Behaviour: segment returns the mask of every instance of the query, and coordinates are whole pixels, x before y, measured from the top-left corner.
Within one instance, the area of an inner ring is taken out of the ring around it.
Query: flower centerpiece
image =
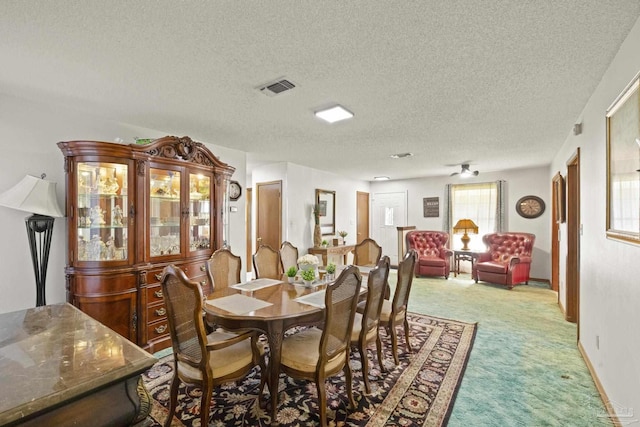
[[[306,255],[299,257],[297,261],[298,267],[302,270],[314,269],[314,268],[318,266],[320,262],[317,256],[310,254],[306,254]]]
[[[301,273],[308,270],[311,270],[316,278],[319,277],[319,272],[318,274],[317,268],[320,263],[318,257],[311,254],[307,254],[298,258],[297,263]]]

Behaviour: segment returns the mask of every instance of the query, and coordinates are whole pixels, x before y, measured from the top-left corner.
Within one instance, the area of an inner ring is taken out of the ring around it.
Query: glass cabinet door
[[[180,196],[181,184],[181,175],[180,171],[150,168],[150,190],[149,221],[150,231],[149,235],[150,241],[150,257],[173,255],[181,254],[181,200]]]
[[[211,185],[212,181],[211,177],[201,174],[189,173],[189,180],[190,187],[189,200],[189,250],[192,252],[211,248]]]
[[[101,162],[79,162],[77,166],[77,210],[76,214],[77,222],[77,261],[125,261],[129,260],[128,245],[129,234],[128,207],[128,164]]]

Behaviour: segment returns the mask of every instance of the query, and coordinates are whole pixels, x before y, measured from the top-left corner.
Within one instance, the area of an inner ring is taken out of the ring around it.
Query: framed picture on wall
[[[554,220],[558,223],[564,223],[566,220],[566,209],[565,186],[565,180],[559,171],[554,177],[552,183],[553,181],[554,211]]]
[[[423,199],[423,215],[425,218],[430,217],[439,217],[439,197],[428,197]]]
[[[606,112],[607,158],[607,201],[606,230],[608,237],[634,243],[640,244],[640,92],[639,88],[640,80],[639,72],[617,98]]]

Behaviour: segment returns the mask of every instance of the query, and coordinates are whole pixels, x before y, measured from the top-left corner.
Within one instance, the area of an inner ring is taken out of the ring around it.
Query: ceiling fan
[[[473,171],[472,172],[469,168],[469,164],[464,163],[466,164],[461,164],[461,171],[452,173],[450,176],[454,176],[459,174],[462,177],[466,178],[467,177],[476,176],[479,174],[479,170]]]

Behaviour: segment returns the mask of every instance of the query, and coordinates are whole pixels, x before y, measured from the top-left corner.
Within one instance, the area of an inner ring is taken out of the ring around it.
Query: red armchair
[[[532,254],[535,238],[535,234],[514,232],[485,234],[482,238],[487,248],[487,252],[479,253],[472,270],[472,276],[476,283],[480,280],[497,284],[506,285],[510,291],[516,285],[522,283],[528,284]]]
[[[407,250],[414,249],[418,255],[418,259],[415,268],[415,276],[443,276],[448,279],[450,272],[450,260],[453,252],[446,247],[449,237],[449,233],[438,231],[422,231],[414,230],[408,232],[406,236]]]

